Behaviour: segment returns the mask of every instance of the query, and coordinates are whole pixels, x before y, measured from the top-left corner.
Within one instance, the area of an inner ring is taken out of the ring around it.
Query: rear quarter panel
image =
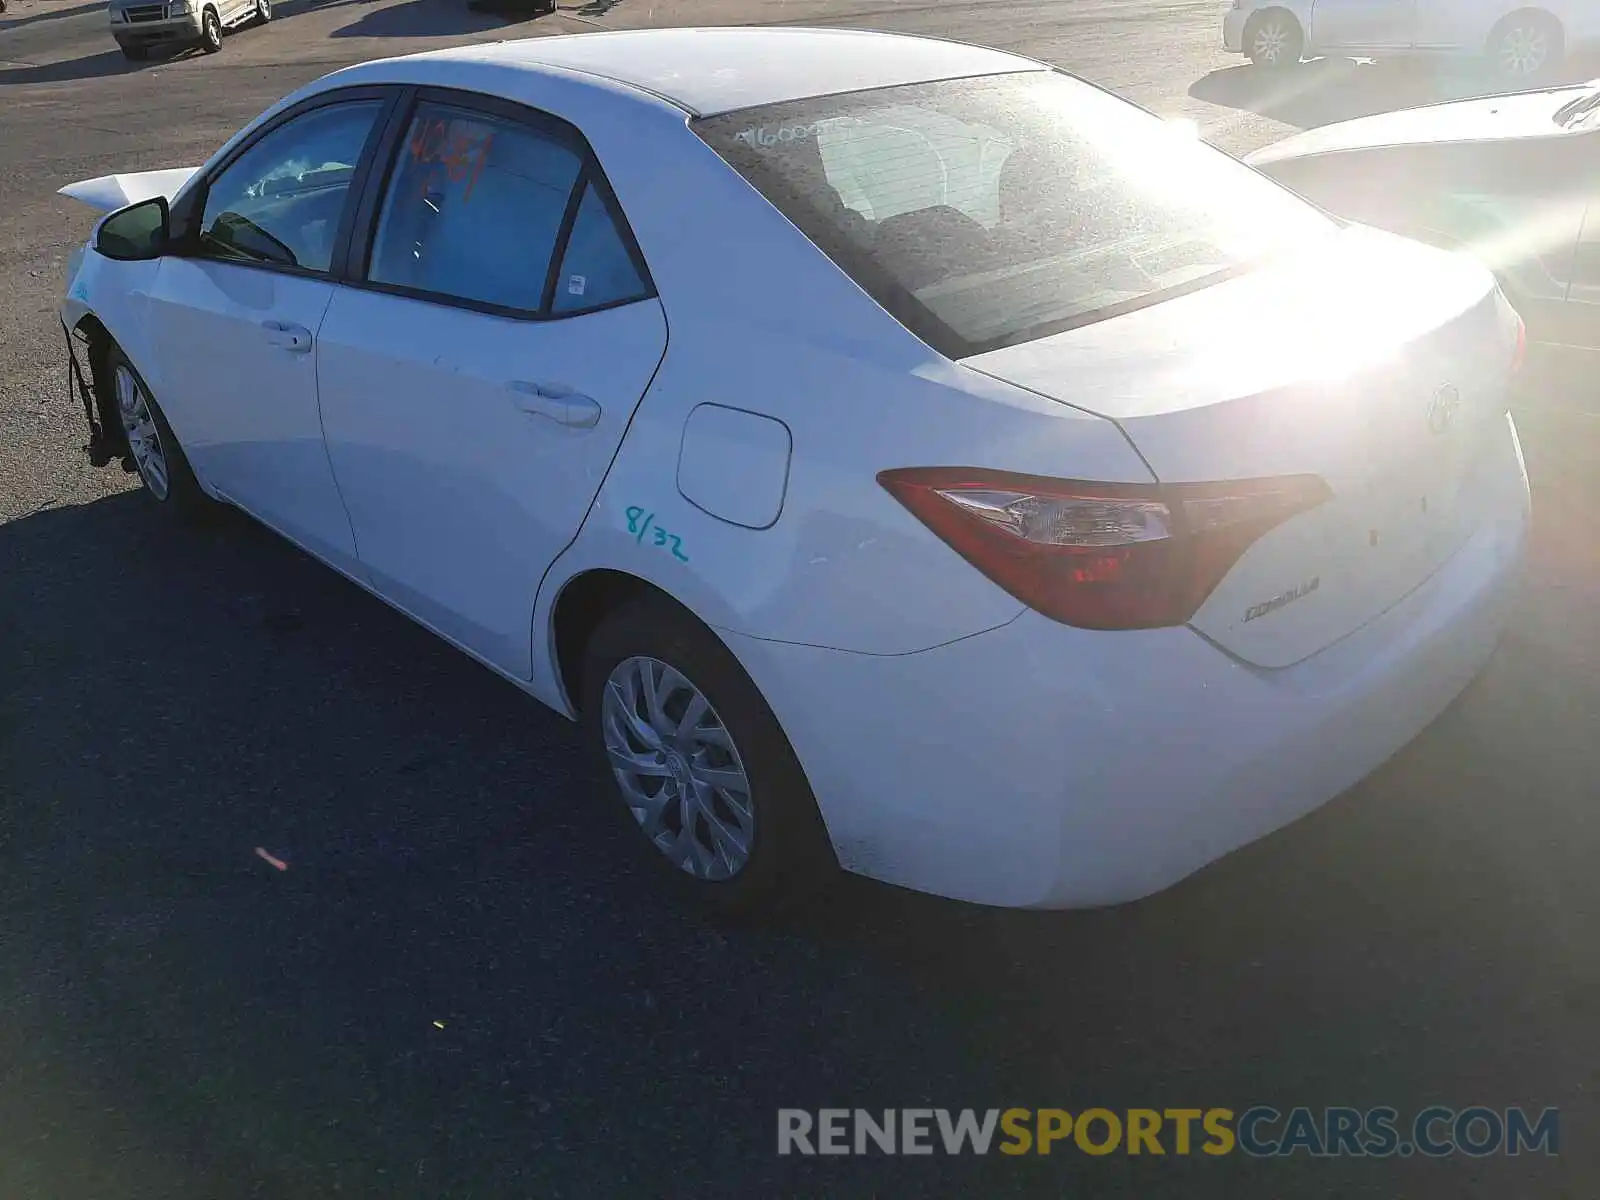
[[[1124,481],[1148,481],[1151,475],[1113,423],[980,375],[941,358],[902,328],[687,128],[681,112],[648,119],[625,112],[612,122],[592,115],[583,123],[641,245],[662,298],[670,330],[667,354],[575,543],[555,563],[540,593],[535,630],[546,630],[555,597],[567,581],[592,568],[619,569],[651,581],[717,628],[757,638],[889,655],[915,652],[1005,624],[1023,607],[940,542],[877,484],[882,469],[940,463]],[[685,422],[696,406],[709,402],[781,421],[790,433],[792,450],[780,516],[765,530],[739,527],[696,508],[679,491],[678,470]],[[678,540],[665,548],[637,529],[644,514]],[[536,631],[536,657],[550,658]]]

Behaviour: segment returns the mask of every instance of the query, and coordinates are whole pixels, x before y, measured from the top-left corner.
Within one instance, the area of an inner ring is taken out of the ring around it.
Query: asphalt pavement
[[[596,818],[567,724],[241,516],[196,529],[169,526],[118,469],[90,469],[65,382],[56,307],[67,255],[93,218],[54,189],[110,171],[192,164],[290,87],[349,62],[458,42],[657,23],[845,23],[924,31],[1021,50],[1087,75],[1241,153],[1296,128],[1479,88],[1471,71],[1323,61],[1267,78],[1220,51],[1221,3],[1108,0],[850,3],[845,0],[593,0],[536,20],[508,21],[443,0],[282,2],[271,25],[230,36],[222,53],[125,65],[107,34],[103,4],[15,0],[0,21],[0,712],[0,1200],[698,1196],[1591,1197],[1600,1192],[1596,1094],[1600,1087],[1600,819],[1600,563],[1593,361],[1541,359],[1517,405],[1536,494],[1535,546],[1516,623],[1487,672],[1435,726],[1373,778],[1317,813],[1147,902],[1095,913],[1001,914],[849,881],[818,911],[776,928],[720,929],[663,900],[630,872],[610,824]],[[778,1107],[1247,1108],[1254,1104],[1561,1109],[1560,1155],[1374,1159],[1228,1156],[794,1159],[775,1154]]]

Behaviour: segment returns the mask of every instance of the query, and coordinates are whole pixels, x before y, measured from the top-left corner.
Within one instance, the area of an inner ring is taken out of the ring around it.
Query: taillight
[[[932,467],[883,471],[876,478],[896,499],[972,565],[1021,602],[1055,620],[1078,627],[1102,630],[1152,628],[1185,624],[1250,545],[1280,523],[1325,501],[1331,494],[1325,482],[1314,475],[1202,484],[1150,485],[1090,483],[980,469]]]

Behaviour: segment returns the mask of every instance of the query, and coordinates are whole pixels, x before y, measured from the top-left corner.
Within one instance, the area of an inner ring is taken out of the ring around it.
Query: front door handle
[[[306,353],[312,348],[313,336],[310,330],[302,326],[273,320],[262,322],[262,328],[266,331],[269,344],[297,353]]]
[[[594,428],[603,412],[600,404],[590,397],[560,386],[524,381],[515,381],[510,385],[516,406],[523,412],[544,417],[567,427],[583,429]]]

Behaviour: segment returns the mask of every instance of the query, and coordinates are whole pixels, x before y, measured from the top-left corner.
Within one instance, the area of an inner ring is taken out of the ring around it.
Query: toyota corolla
[[[204,164],[92,179],[62,189],[106,213],[71,265],[63,316],[97,455],[123,457],[160,510],[236,505],[569,718],[581,721],[606,791],[594,811],[624,820],[644,864],[716,906],[751,909],[785,901],[837,867],[918,889],[1001,906],[1078,907],[1140,898],[1313,809],[1370,772],[1432,721],[1479,671],[1495,646],[1520,574],[1530,497],[1507,394],[1522,352],[1523,328],[1485,268],[1461,256],[1339,221],[1147,111],[1039,62],[951,42],[833,30],[728,29],[622,32],[478,45],[365,64],[311,82],[251,123]]]

